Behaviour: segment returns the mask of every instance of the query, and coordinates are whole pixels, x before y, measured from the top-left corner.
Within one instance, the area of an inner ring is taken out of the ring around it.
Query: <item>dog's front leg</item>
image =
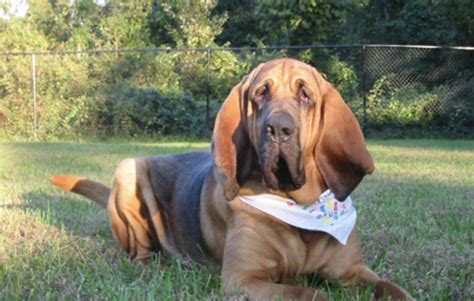
[[[375,290],[374,293],[375,300],[384,300],[388,298],[392,300],[414,300],[412,296],[402,288],[398,285],[394,283],[386,281],[380,279],[378,275],[364,263],[360,263],[353,266],[347,271],[342,279],[345,282],[351,282],[356,284],[360,286],[364,286],[368,285],[373,286]]]
[[[254,225],[242,226],[230,231],[227,236],[224,252],[222,268],[222,276],[224,292],[227,296],[244,295],[252,300],[270,300],[274,299],[291,300],[326,300],[322,292],[313,288],[308,288],[295,286],[279,283],[288,273],[292,274],[296,271],[291,271],[293,266],[291,259],[285,258],[275,243],[274,237],[271,237],[271,232]]]
[[[414,300],[412,296],[398,285],[390,282],[381,280],[377,274],[365,264],[362,256],[360,244],[358,237],[357,232],[353,231],[348,240],[347,245],[343,246],[332,238],[326,243],[326,247],[323,252],[318,251],[318,245],[323,241],[320,235],[315,235],[312,242],[313,252],[310,258],[314,258],[314,262],[309,261],[309,266],[320,266],[317,270],[320,275],[327,279],[335,280],[350,284],[355,284],[362,287],[370,286],[375,288],[374,294],[375,300],[391,298],[391,300]]]

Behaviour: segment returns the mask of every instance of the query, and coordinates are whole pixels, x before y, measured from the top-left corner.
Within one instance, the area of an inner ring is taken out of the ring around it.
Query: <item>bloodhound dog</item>
[[[224,293],[231,296],[237,291],[253,300],[268,300],[274,298],[293,300],[326,300],[318,288],[295,286],[298,276],[316,273],[324,278],[363,286],[368,285],[375,287],[375,297],[410,300],[411,296],[396,284],[384,281],[364,263],[356,229],[351,231],[345,246],[324,232],[304,230],[290,225],[243,202],[241,197],[262,194],[278,195],[293,200],[296,204],[311,205],[325,190],[330,189],[337,200],[345,200],[366,174],[374,170],[373,161],[366,148],[364,138],[357,120],[338,92],[313,67],[294,59],[280,59],[261,64],[233,88],[218,113],[214,129],[211,151],[157,157],[124,159],[117,168],[112,189],[99,183],[77,176],[56,176],[49,179],[53,184],[92,199],[107,208],[113,233],[118,242],[131,258],[146,260],[158,251],[188,256],[200,262],[214,262],[221,266]]]

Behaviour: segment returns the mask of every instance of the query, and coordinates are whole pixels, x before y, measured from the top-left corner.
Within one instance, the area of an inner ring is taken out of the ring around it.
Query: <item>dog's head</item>
[[[321,191],[330,188],[338,200],[344,200],[362,179],[366,173],[371,173],[374,168],[372,159],[367,150],[361,129],[355,117],[338,92],[312,67],[302,62],[291,59],[279,59],[259,65],[232,90],[218,114],[215,126],[212,150],[215,170],[222,181],[225,196],[229,201],[236,196],[240,185],[255,167],[259,168],[265,183],[270,189],[285,191],[297,191],[312,185],[322,186],[316,191]]]

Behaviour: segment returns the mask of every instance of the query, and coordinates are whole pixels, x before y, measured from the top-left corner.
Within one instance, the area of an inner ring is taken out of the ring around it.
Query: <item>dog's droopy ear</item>
[[[255,154],[249,138],[244,120],[241,116],[246,116],[248,107],[247,98],[246,94],[250,84],[262,66],[262,63],[252,71],[249,75],[244,77],[241,82],[233,88],[220,109],[217,115],[214,129],[212,147],[212,153],[215,176],[224,189],[224,195],[226,199],[230,201],[236,197],[239,191],[240,187],[239,183],[243,182],[250,173],[252,168],[253,161]]]
[[[364,137],[357,120],[352,112],[340,95],[330,84],[326,82],[325,88],[322,92],[320,140],[315,149],[315,155],[316,161],[326,184],[338,200],[343,201],[356,187],[367,173],[372,173],[374,169],[373,160],[366,147]]]
[[[255,79],[264,64],[261,64],[253,69],[250,74],[244,77],[240,83],[233,88],[220,109],[217,115],[213,133],[212,152],[214,170],[214,174],[217,180],[223,186],[225,198],[230,201],[236,197],[239,191],[240,187],[239,183],[244,181],[251,171],[255,153],[250,141],[246,128],[245,121],[242,117],[247,115],[248,104],[246,95],[250,85]]]
[[[227,200],[232,200],[238,194],[239,186],[237,179],[237,155],[242,152],[246,145],[245,141],[248,140],[241,118],[240,99],[242,83],[234,87],[218,112],[214,128],[212,146],[212,153],[215,177],[224,188],[224,195]]]

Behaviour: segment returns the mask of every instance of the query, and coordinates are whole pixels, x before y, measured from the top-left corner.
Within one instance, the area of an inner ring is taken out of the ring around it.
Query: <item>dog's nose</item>
[[[267,120],[266,125],[266,129],[268,137],[274,141],[279,142],[285,141],[289,139],[293,135],[295,131],[295,126],[293,120],[289,114],[284,113],[279,115],[270,116]]]

